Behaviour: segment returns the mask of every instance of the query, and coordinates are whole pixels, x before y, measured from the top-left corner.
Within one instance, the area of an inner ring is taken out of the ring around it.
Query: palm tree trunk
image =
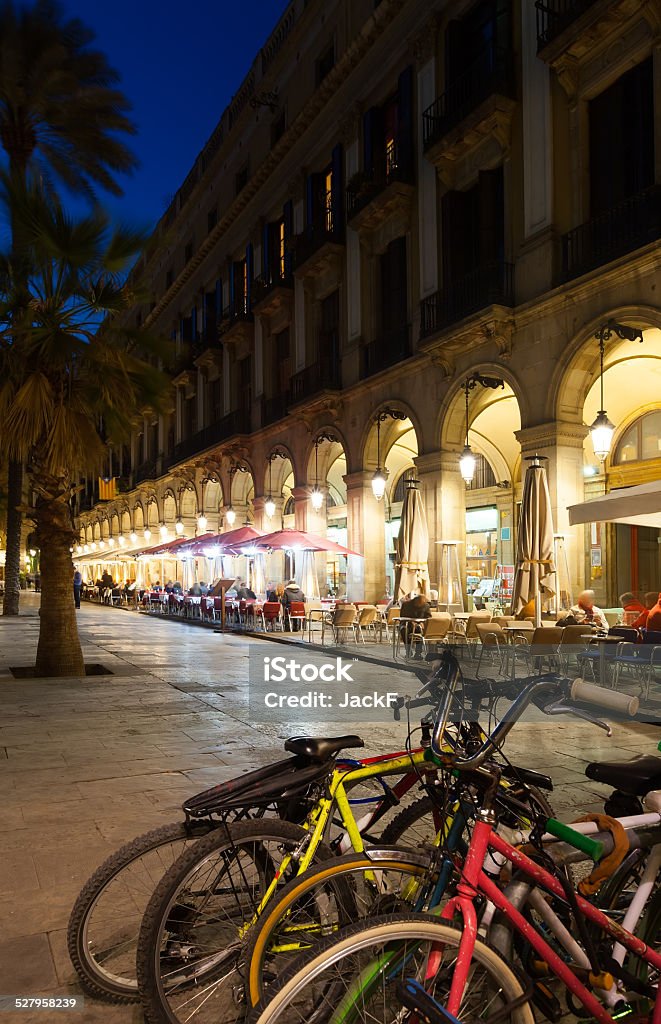
[[[43,491],[37,499],[35,510],[36,530],[40,547],[41,596],[39,637],[36,664],[36,676],[85,676],[85,669],[77,624],[73,590],[73,566],[70,549],[74,533],[70,509],[63,494],[45,495]]]
[[[8,465],[7,496],[6,548],[5,571],[5,590],[3,602],[3,616],[17,616],[19,612],[22,515],[21,508],[23,501],[23,466],[21,462],[10,459]]]

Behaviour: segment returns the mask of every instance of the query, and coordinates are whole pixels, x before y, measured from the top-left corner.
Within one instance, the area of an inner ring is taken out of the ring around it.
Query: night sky
[[[249,68],[256,53],[268,37],[285,8],[288,0],[254,0],[236,4],[223,0],[189,0],[188,4],[167,0],[92,0],[61,0],[65,11],[82,19],[97,35],[97,44],[121,76],[120,86],[133,105],[133,117],[139,131],[131,142],[141,167],[129,178],[123,179],[124,198],[106,200],[105,205],[122,221],[151,228],[165,210]]]

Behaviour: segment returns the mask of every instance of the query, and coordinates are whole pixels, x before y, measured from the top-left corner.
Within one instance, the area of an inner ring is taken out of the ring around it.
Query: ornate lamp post
[[[407,420],[407,414],[398,410],[387,408],[378,413],[375,419],[377,430],[377,467],[373,475],[371,483],[373,493],[376,500],[381,501],[384,497],[386,486],[388,473],[387,469],[381,467],[380,438],[381,424],[388,419]]]
[[[590,428],[591,438],[594,452],[599,461],[603,464],[608,456],[611,448],[612,439],[615,427],[609,419],[604,407],[604,356],[605,344],[614,334],[622,340],[636,341],[643,342],[643,335],[641,330],[623,325],[613,320],[609,320],[594,333],[599,344],[600,364],[600,407],[596,417]]]
[[[476,458],[469,444],[469,392],[479,385],[485,388],[497,389],[505,387],[505,381],[499,378],[487,376],[476,371],[465,379],[463,386],[465,397],[465,445],[459,460],[459,467],[462,478],[467,486],[473,481],[476,467]]]

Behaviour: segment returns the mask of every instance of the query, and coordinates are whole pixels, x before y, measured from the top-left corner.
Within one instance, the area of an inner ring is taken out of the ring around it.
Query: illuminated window
[[[333,206],[332,202],[333,180],[332,171],[327,171],[324,177],[324,199],[325,221],[326,229],[329,233],[333,231]]]
[[[278,246],[279,274],[280,278],[284,278],[286,273],[285,244],[285,224],[283,218],[278,225]]]
[[[618,464],[661,458],[661,410],[657,410],[648,413],[636,420],[623,434],[616,448],[613,463]]]
[[[247,262],[245,259],[243,262],[243,281],[242,304],[242,311],[247,314],[248,279],[248,271]]]

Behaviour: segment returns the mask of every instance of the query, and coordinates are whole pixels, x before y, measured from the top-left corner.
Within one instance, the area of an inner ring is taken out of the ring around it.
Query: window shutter
[[[222,279],[218,278],[216,282],[215,291],[215,299],[216,317],[217,321],[220,321],[223,312],[222,307],[223,296],[222,289]]]
[[[262,240],[262,275],[265,282],[269,281],[271,270],[271,258],[270,254],[271,238],[271,226],[268,222],[263,225]]]
[[[285,272],[288,277],[292,271],[292,259],[291,244],[293,233],[293,201],[287,200],[284,205],[283,210],[285,245]]]
[[[344,197],[344,156],[342,144],[338,144],[333,148],[331,160],[332,175],[331,196],[331,206],[333,231],[335,235],[341,235],[343,231]]]
[[[197,321],[198,311],[196,306],[194,306],[191,311],[191,341],[195,342],[197,338]]]
[[[252,283],[254,275],[254,251],[252,242],[246,246],[246,294],[245,298],[246,302],[245,306],[246,312],[250,312],[251,308],[251,299]]]
[[[233,260],[229,263],[229,300],[230,314],[235,316],[235,309],[236,287],[235,274],[236,266]]]
[[[398,117],[397,136],[398,151],[397,156],[398,163],[404,175],[411,175],[413,170],[414,149],[413,144],[413,66],[409,66],[400,73],[398,84],[398,94],[397,113]]]

